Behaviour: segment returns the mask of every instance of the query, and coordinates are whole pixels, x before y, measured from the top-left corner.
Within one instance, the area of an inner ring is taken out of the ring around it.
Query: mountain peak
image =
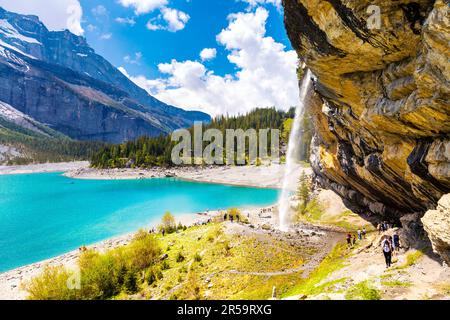
[[[0,79],[6,87],[0,94],[0,100],[43,123],[49,124],[54,129],[75,139],[117,142],[134,139],[142,135],[150,136],[168,133],[175,129],[192,125],[194,121],[210,121],[210,116],[204,113],[187,111],[166,104],[153,97],[126,77],[115,67],[91,48],[84,37],[78,36],[67,30],[61,31],[49,31],[37,17],[12,13],[2,9],[0,13],[0,49],[9,53],[0,54]]]

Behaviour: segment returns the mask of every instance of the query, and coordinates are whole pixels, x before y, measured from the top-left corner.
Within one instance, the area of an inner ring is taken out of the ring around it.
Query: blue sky
[[[230,63],[227,58],[228,52],[221,46],[217,44],[216,35],[228,25],[227,18],[229,14],[246,11],[249,7],[248,3],[240,1],[228,0],[176,0],[170,2],[171,6],[188,14],[190,18],[183,29],[176,32],[161,30],[152,31],[147,29],[146,25],[149,20],[158,16],[160,12],[156,11],[136,16],[133,8],[125,8],[116,1],[82,0],[81,5],[84,11],[82,26],[89,44],[100,54],[105,57],[117,67],[124,66],[130,74],[144,74],[151,78],[159,75],[157,65],[162,62],[168,62],[173,59],[180,61],[197,59],[202,48],[217,48],[217,57],[206,64],[219,75],[236,72],[236,66]],[[284,44],[288,49],[292,49],[283,25],[282,12],[273,5],[264,6],[269,12],[269,17],[266,26],[268,35],[272,36],[276,41]],[[125,63],[124,57],[129,56],[133,61],[137,52],[143,54],[139,62]],[[115,22],[117,18],[131,19],[135,21],[134,25]],[[97,13],[98,6],[104,7],[107,11],[103,14]],[[111,34],[111,38],[106,40],[100,37]],[[88,25],[95,26],[95,30],[91,31]]]
[[[298,87],[296,74],[297,56],[290,44],[284,28],[281,0],[48,0],[0,0],[0,6],[11,11],[37,15],[50,30],[68,29],[74,33],[86,37],[89,44],[134,82],[162,101],[189,110],[202,110],[212,115],[244,113],[258,107],[275,107],[285,110],[298,103]]]

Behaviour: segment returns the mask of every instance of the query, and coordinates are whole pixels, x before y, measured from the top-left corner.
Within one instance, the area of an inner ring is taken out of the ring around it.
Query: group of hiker
[[[391,266],[392,262],[392,256],[400,250],[400,238],[396,230],[392,236],[388,235],[383,235],[381,239],[381,246],[382,250],[385,260],[387,269]],[[351,232],[347,233],[346,240],[349,248],[353,247],[356,243],[358,238],[359,242],[360,241],[366,238],[366,229],[362,228],[357,230],[356,234],[352,234]],[[379,223],[377,227],[379,234],[393,228],[393,224],[384,221]]]
[[[240,222],[240,215],[238,214],[235,215],[231,214],[225,213],[222,220],[227,221],[228,218],[231,222],[235,222],[234,221],[235,218],[237,222]]]
[[[386,231],[394,227],[394,224],[392,223],[388,223],[387,221],[383,221],[377,225],[378,234],[382,234],[381,233]]]
[[[346,240],[347,238],[347,243],[348,247],[351,247],[355,245],[357,240],[356,238],[358,237],[358,240],[362,241],[361,240],[366,238],[366,236],[367,232],[365,227],[361,229],[359,229],[358,228],[357,233],[356,235],[349,232],[347,235]]]

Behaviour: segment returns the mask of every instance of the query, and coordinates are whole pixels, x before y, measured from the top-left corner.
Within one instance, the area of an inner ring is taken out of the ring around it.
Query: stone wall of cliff
[[[315,75],[315,91],[309,106],[315,125],[311,160],[316,180],[320,184],[337,192],[353,209],[399,221],[403,215],[417,212],[423,214],[428,209],[435,208],[439,198],[450,190],[450,79],[449,46],[450,40],[449,1],[415,0],[384,1],[360,0],[284,0],[286,28],[290,39],[300,58]],[[380,14],[375,13],[373,5],[377,6]]]

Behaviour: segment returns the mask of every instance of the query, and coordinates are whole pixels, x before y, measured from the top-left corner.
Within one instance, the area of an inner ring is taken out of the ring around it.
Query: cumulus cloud
[[[190,18],[188,14],[179,10],[167,7],[169,0],[117,0],[123,7],[131,7],[135,9],[135,14],[139,15],[158,10],[159,14],[155,17],[149,20],[146,25],[148,29],[153,31],[158,30],[166,30],[171,32],[175,32],[183,29]],[[120,22],[125,22],[122,18]]]
[[[32,0],[22,1],[0,0],[0,6],[9,11],[25,14],[31,14],[39,16],[40,20],[45,24],[48,29],[53,30],[62,30],[67,29],[77,35],[82,35],[84,31],[81,25],[82,15],[82,8],[78,0]]]
[[[126,7],[130,7],[134,8],[136,14],[138,15],[148,13],[156,9],[161,8],[167,5],[169,1],[165,0],[120,0],[118,1],[122,6]]]
[[[217,35],[217,41],[229,52],[228,60],[237,67],[238,71],[233,75],[219,76],[200,62],[192,60],[182,61],[173,60],[168,63],[162,63],[158,65],[159,71],[166,76],[155,79],[148,79],[142,75],[135,77],[128,74],[123,68],[122,72],[137,84],[162,101],[188,109],[199,109],[214,115],[227,113],[232,114],[241,113],[259,107],[275,106],[279,108],[286,109],[297,104],[298,96],[298,89],[296,72],[297,62],[297,56],[294,50],[286,51],[284,45],[278,43],[271,37],[266,35],[265,27],[268,16],[268,11],[261,7],[252,12],[229,15],[229,25]]]
[[[200,53],[200,57],[202,61],[204,61],[211,60],[215,58],[217,54],[217,50],[214,48],[204,48]]]
[[[132,57],[129,55],[127,55],[123,58],[126,63],[131,64],[140,64],[140,61],[142,57],[143,56],[141,52],[136,52],[134,55],[134,57]]]
[[[100,37],[101,40],[108,40],[112,38],[112,33],[104,33],[106,34],[102,34]]]
[[[168,30],[174,32],[183,29],[190,18],[191,17],[187,14],[181,11],[174,9],[168,8],[164,8],[160,11],[162,11],[162,15],[164,20],[168,23]]]
[[[248,3],[250,7],[254,7],[253,8],[257,6],[267,4],[271,4],[273,5],[279,9],[281,9],[281,4],[282,0],[240,0],[247,3]]]
[[[136,23],[134,19],[132,18],[117,17],[115,20],[117,23],[127,25],[133,26]]]
[[[91,10],[91,11],[94,15],[98,16],[102,16],[108,14],[107,8],[102,5],[98,5]]]
[[[189,21],[190,17],[189,15],[181,11],[174,9],[163,7],[161,10],[161,14],[154,18],[149,20],[147,24],[147,28],[152,31],[157,30],[166,30],[171,32],[175,32],[184,29],[185,25]]]

